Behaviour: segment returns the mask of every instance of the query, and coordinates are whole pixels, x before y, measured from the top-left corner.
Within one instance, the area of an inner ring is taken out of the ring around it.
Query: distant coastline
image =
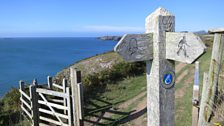
[[[121,36],[104,36],[100,37],[97,37],[97,39],[103,40],[107,40],[118,41],[123,37]]]

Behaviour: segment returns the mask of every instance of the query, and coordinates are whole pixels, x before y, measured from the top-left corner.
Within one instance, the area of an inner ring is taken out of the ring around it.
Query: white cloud
[[[81,28],[82,30],[92,32],[144,32],[144,28],[140,27],[136,27],[124,26],[118,26],[102,25],[87,25],[89,26],[85,26]]]

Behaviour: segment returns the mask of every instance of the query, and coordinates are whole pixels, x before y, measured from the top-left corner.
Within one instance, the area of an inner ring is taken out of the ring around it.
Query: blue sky
[[[176,31],[190,31],[207,30],[211,28],[221,27],[224,26],[224,0],[150,0],[0,0],[0,37],[33,37],[47,36],[66,37],[90,36],[113,35],[121,35],[125,33],[144,33],[145,18],[157,8],[161,6],[167,9],[176,16]]]

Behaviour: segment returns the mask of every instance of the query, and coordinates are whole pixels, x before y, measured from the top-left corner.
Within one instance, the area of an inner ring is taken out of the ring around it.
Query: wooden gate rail
[[[56,117],[57,120],[47,118],[43,116],[40,116],[39,119],[48,122],[53,123],[57,125],[61,125],[66,126],[66,125],[71,126],[72,124],[71,112],[70,99],[70,94],[69,87],[66,88],[66,93],[59,92],[45,89],[37,88],[37,92],[40,97],[40,99],[38,101],[39,104],[47,106],[50,110],[45,109],[43,108],[39,108],[39,111],[43,113],[51,115]],[[59,103],[54,103],[49,101],[46,96],[43,95],[48,95],[60,97],[66,99],[67,102],[67,106],[58,104]],[[59,110],[63,110],[68,112],[68,114],[58,112],[58,111],[53,108],[55,108]],[[64,118],[68,120],[68,123],[63,121]],[[63,119],[61,119],[62,117]],[[41,99],[43,100],[40,100]]]
[[[31,120],[33,126],[46,125],[44,126],[53,124],[63,126],[83,126],[83,87],[81,81],[81,72],[75,70],[75,74],[77,72],[80,74],[73,75],[71,80],[78,80],[73,83],[74,81],[71,82],[71,91],[68,86],[66,78],[65,80],[64,78],[62,84],[60,84],[54,83],[52,77],[48,76],[47,81],[47,86],[43,85],[38,85],[36,80],[33,81],[33,84],[29,85],[29,89],[25,89],[25,83],[22,81],[19,82],[20,86],[19,90],[21,95],[20,98],[21,104],[21,108],[25,115],[30,120]],[[26,93],[28,90],[29,94]]]
[[[31,110],[31,99],[29,95],[27,93],[26,95],[25,88],[25,83],[23,81],[19,81],[20,88],[19,91],[21,95],[20,98],[21,104],[21,108],[26,116],[31,120],[32,119]]]

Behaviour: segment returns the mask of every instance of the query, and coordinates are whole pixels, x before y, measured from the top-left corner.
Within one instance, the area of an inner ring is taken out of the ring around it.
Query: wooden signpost
[[[148,126],[174,126],[175,124],[175,85],[175,61],[178,61],[186,63],[191,63],[197,58],[202,55],[206,47],[203,43],[200,38],[192,33],[174,33],[175,29],[175,16],[163,8],[159,8],[147,17],[145,25],[146,29],[146,34],[137,34],[125,35],[114,48],[115,52],[119,54],[127,61],[131,62],[142,61],[146,61],[147,77],[147,110]]]

